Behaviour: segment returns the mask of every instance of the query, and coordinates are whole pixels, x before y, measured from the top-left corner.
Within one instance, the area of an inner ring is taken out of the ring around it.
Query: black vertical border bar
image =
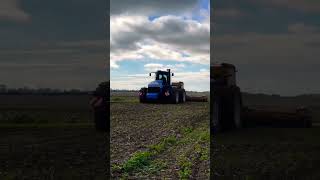
[[[214,173],[213,175],[214,163],[214,156],[213,152],[214,148],[214,138],[213,123],[212,125],[213,119],[213,89],[211,85],[211,81],[212,75],[211,77],[212,71],[211,73],[212,69],[211,67],[214,60],[214,26],[214,1],[216,0],[210,0],[210,111],[209,109],[210,115],[210,179],[213,179]]]
[[[105,19],[104,28],[106,33],[105,36],[106,39],[105,43],[106,48],[105,51],[106,69],[108,88],[109,86],[107,97],[107,102],[108,100],[107,106],[108,104],[107,110],[108,116],[107,114],[108,120],[107,119],[108,127],[109,128],[106,133],[106,140],[105,138],[106,144],[106,154],[105,158],[106,162],[106,173],[107,179],[111,179],[111,174],[110,155],[110,133],[111,129],[110,116],[110,0],[106,0],[106,6]]]

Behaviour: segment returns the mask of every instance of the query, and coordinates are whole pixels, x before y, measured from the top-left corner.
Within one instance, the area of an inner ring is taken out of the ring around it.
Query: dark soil
[[[219,179],[224,177],[227,179],[231,177],[241,177],[245,179],[319,179],[320,177],[319,169],[318,165],[320,161],[320,129],[315,127],[310,129],[306,128],[251,128],[217,135],[214,137],[212,153],[213,153],[213,175]]]
[[[157,172],[140,171],[127,176],[127,178],[157,178],[168,178],[175,179],[179,178],[178,172],[180,171],[178,163],[179,156],[184,155],[196,144],[185,138],[192,138],[184,135],[180,132],[185,128],[193,128],[191,129],[205,128],[209,129],[209,103],[197,102],[189,102],[182,104],[144,104],[136,102],[122,102],[120,103],[111,103],[111,164],[116,165],[120,165],[127,161],[131,157],[133,153],[146,150],[147,150],[148,145],[158,144],[163,138],[170,136],[177,137],[177,142],[184,140],[188,143],[182,144],[177,143],[177,144],[167,149],[163,152],[157,155],[153,160],[161,160],[165,162],[166,166]],[[209,169],[208,159],[207,162],[202,161],[197,163],[198,166],[193,168],[201,169],[195,172],[195,176],[202,171]],[[113,173],[114,178],[122,176],[124,174]],[[209,142],[208,140],[206,148],[209,149]]]
[[[9,128],[1,128],[0,133],[0,179],[106,179],[106,150],[107,146],[106,141],[106,135],[96,132],[93,127],[45,128]]]

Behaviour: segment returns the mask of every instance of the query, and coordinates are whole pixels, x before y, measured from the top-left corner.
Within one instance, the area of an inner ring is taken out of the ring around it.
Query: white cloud
[[[110,61],[110,68],[114,69],[118,69],[119,67],[114,61]]]
[[[207,71],[184,72],[175,72],[174,77],[173,76],[172,81],[180,81],[184,82],[185,88],[188,91],[208,91],[210,88],[210,73],[207,69]],[[111,88],[114,89],[122,89],[137,90],[141,88],[142,87],[146,87],[148,83],[152,81],[154,77],[149,77],[147,73],[145,74],[137,74],[119,77],[111,77],[111,82],[110,80]],[[161,66],[161,64],[154,64],[152,65],[148,65],[151,66]]]
[[[117,62],[125,60],[139,60],[144,59],[165,60],[169,60],[183,62],[188,62],[202,64],[209,64],[210,44],[209,46],[210,33],[209,14],[206,14],[207,17],[201,22],[177,16],[168,15],[157,18],[152,21],[146,16],[135,16],[121,15],[111,16],[110,26],[111,38],[110,45],[111,43],[111,64],[117,64]]]
[[[145,64],[144,67],[147,72],[153,72],[159,70],[164,70],[171,69],[172,73],[173,72],[181,71],[185,66],[186,65],[181,63],[177,64],[172,64],[166,65],[155,63],[148,63],[150,64]]]

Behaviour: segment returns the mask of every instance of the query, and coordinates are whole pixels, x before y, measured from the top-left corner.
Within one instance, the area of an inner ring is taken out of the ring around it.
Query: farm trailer
[[[213,92],[212,101],[213,106],[212,109],[212,118],[211,125],[215,132],[224,131],[246,127],[253,125],[270,125],[290,127],[292,126],[297,127],[312,127],[312,120],[309,109],[303,107],[289,110],[283,110],[268,109],[264,107],[262,108],[244,107],[243,105],[241,92],[239,88],[236,83],[236,73],[237,71],[234,65],[226,63],[221,64],[216,64],[211,66],[210,83],[212,87]]]

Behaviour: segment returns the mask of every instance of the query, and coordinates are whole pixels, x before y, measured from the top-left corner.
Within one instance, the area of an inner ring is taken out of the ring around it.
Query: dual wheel
[[[235,91],[228,95],[219,96],[219,95],[214,96],[213,103],[212,116],[213,120],[212,118],[213,125],[212,123],[213,131],[214,133],[219,132],[221,132],[233,129],[239,129],[243,127],[243,124],[241,116],[241,105],[242,107],[241,96],[240,91]]]
[[[186,102],[186,93],[184,89],[175,89],[174,88],[173,93],[171,96],[171,101],[173,104],[184,103]]]
[[[183,103],[187,102],[186,101],[186,93],[184,89],[174,89],[172,93],[169,98],[170,102],[174,104]],[[147,102],[146,98],[147,88],[140,88],[142,89],[138,92],[140,93],[139,95],[139,99],[140,103],[145,103]]]

